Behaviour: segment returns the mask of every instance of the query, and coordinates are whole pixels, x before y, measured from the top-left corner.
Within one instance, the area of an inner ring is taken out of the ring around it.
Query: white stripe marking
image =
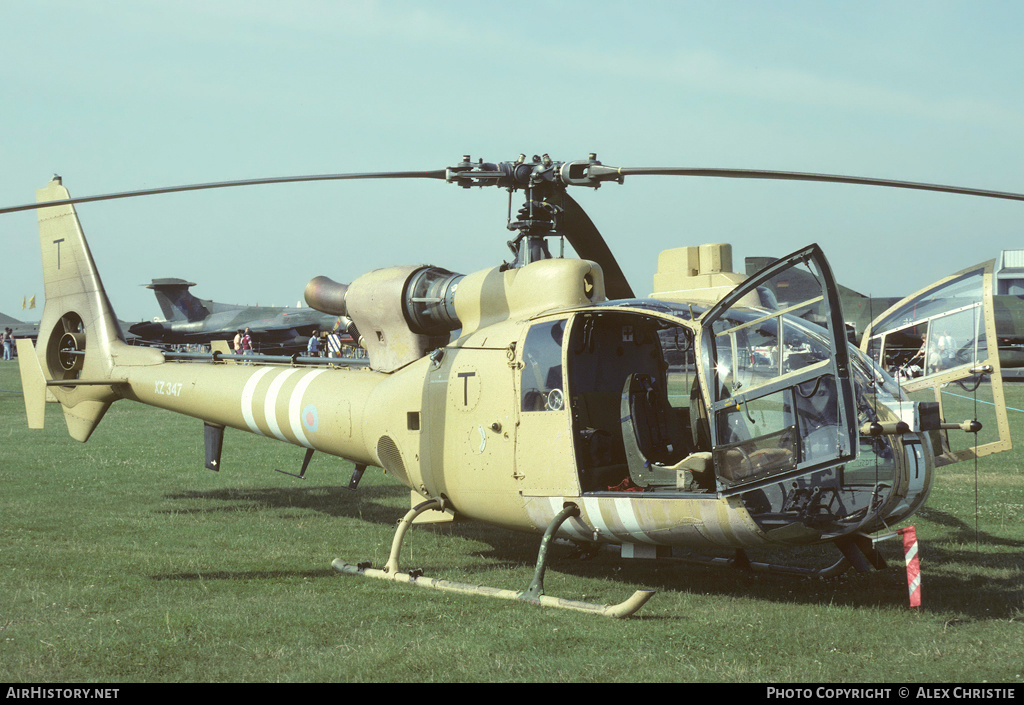
[[[908,548],[905,554],[905,561],[908,566],[916,556],[918,551],[918,547],[916,541]]]
[[[633,500],[629,498],[615,498],[614,501],[619,519],[622,524],[625,531],[634,539],[647,543],[654,544],[655,542],[646,535],[642,528],[639,520],[636,515]]]
[[[254,418],[253,409],[253,399],[256,387],[261,378],[270,372],[273,368],[265,367],[258,370],[249,378],[244,387],[241,399],[241,411],[244,419],[247,425],[252,432],[260,435],[265,435],[257,426]]]
[[[276,409],[279,393],[286,379],[299,370],[295,368],[288,368],[276,377],[271,383],[266,396],[264,404],[264,411],[267,424],[271,433],[278,439],[283,441],[287,440],[282,432],[278,423]]]
[[[584,498],[583,502],[588,518],[599,534],[603,535],[609,538],[615,538],[614,534],[610,529],[605,522],[600,509],[600,500],[593,498]]]

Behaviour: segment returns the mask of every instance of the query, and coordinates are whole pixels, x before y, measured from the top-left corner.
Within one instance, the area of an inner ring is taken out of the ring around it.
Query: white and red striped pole
[[[906,564],[909,598],[910,607],[920,607],[921,601],[921,579],[918,555],[918,545],[915,526],[909,526],[897,531],[902,539]]]

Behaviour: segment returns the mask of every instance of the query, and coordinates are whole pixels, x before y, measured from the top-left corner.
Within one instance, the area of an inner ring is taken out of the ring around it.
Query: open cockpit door
[[[716,474],[720,490],[741,489],[849,461],[857,456],[858,440],[848,345],[836,286],[826,259],[818,246],[813,244],[766,267],[731,292],[701,317],[700,369]],[[798,268],[810,276],[809,281],[817,282],[799,300],[773,309],[762,308],[763,291],[784,288]]]
[[[938,403],[940,429],[932,432],[936,464],[943,465],[1011,449],[1011,443],[1003,391],[993,303],[993,260],[963,270],[940,281],[897,303],[872,322],[862,339],[862,349],[897,380],[906,394],[914,401]]]

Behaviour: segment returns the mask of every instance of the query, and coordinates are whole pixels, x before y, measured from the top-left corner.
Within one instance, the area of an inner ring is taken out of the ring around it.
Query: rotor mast
[[[469,155],[465,155],[459,164],[446,170],[446,181],[457,184],[464,188],[494,186],[506,188],[510,194],[509,213],[507,228],[517,235],[507,243],[514,256],[513,262],[508,264],[508,268],[520,268],[532,262],[552,257],[547,242],[548,237],[566,237],[566,215],[565,192],[567,185],[599,187],[601,181],[614,179],[614,176],[591,176],[592,168],[601,164],[592,152],[588,159],[569,162],[555,162],[547,153],[527,161],[525,154],[520,154],[517,160],[497,163],[486,163],[481,159],[474,163]],[[524,203],[513,221],[511,198],[512,192],[524,190]]]

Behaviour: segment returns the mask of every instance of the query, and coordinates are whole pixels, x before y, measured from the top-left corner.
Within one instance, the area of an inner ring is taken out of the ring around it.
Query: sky
[[[794,2],[561,0],[556,2],[249,0],[0,3],[0,206],[28,204],[56,172],[73,196],[238,179],[377,171],[433,170],[455,165],[466,155],[494,162],[547,153],[558,162],[584,158],[593,151],[608,165],[748,168],[845,174],[1024,192],[1023,3],[1010,1]],[[372,181],[263,186],[177,194],[78,205],[77,211],[116,314],[129,323],[161,314],[146,284],[154,278],[181,277],[197,283],[192,293],[221,302],[295,306],[308,280],[321,274],[345,283],[372,269],[399,264],[431,264],[466,274],[508,260],[507,193],[497,189],[463,189],[435,180]],[[750,256],[779,257],[815,241],[822,246],[840,283],[876,297],[909,294],[934,280],[1024,244],[1024,203],[862,186],[636,175],[619,184],[572,191],[607,240],[636,292],[649,293],[660,250],[719,241],[732,244],[735,270]],[[0,313],[37,321],[41,311],[21,310],[23,297],[43,296],[36,215],[31,212],[0,215]]]

